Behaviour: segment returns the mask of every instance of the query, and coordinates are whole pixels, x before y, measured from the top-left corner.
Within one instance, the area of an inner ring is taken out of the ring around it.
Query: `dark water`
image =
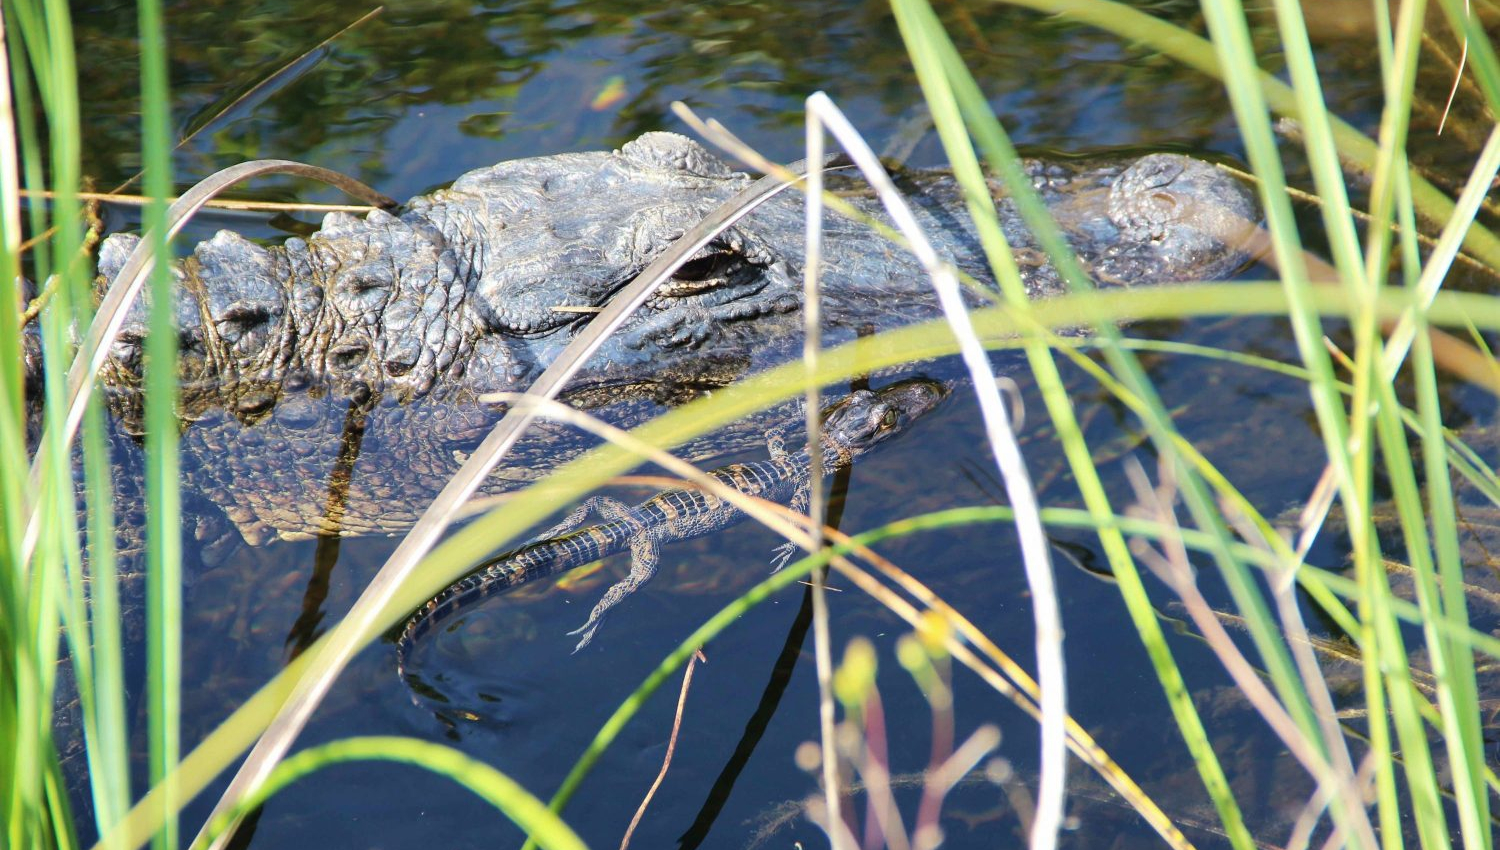
[[[181,136],[208,127],[179,150],[174,163],[183,184],[246,158],[297,159],[353,174],[399,199],[434,188],[473,168],[520,156],[615,147],[648,129],[682,129],[667,104],[681,98],[779,160],[800,159],[802,98],[824,89],[878,147],[911,117],[920,98],[887,7],[873,3],[451,3],[435,0],[387,10],[309,56],[305,53],[367,11],[344,3],[187,3],[169,12],[174,120]],[[490,606],[424,647],[423,671],[450,697],[447,722],[415,706],[395,676],[390,645],[370,647],[344,676],[301,740],[305,745],[353,734],[401,734],[454,744],[547,798],[618,702],[692,629],[767,572],[773,536],[749,525],[666,550],[659,579],[610,620],[598,647],[571,657],[567,637],[623,563],[563,587],[535,587]],[[711,646],[695,678],[673,767],[635,835],[633,847],[822,846],[827,842],[795,807],[817,786],[792,760],[798,744],[816,738],[816,686],[800,588],[752,612]],[[1233,156],[1242,154],[1226,103],[1215,84],[1100,33],[996,5],[944,5],[942,15],[1017,142],[1069,150],[1108,145],[1187,145]],[[191,744],[282,665],[296,634],[340,617],[395,544],[387,539],[344,540],[330,562],[314,542],[245,549],[227,566],[204,573],[188,591],[187,734]],[[1113,585],[1059,561],[1073,715],[1174,815],[1211,825],[1183,747]],[[411,768],[369,764],[331,769],[275,798],[243,836],[249,847],[512,847],[520,836],[501,816],[447,781]],[[1149,371],[1186,432],[1268,516],[1301,502],[1321,469],[1321,448],[1301,384],[1195,358],[1145,356]],[[922,511],[1003,500],[972,401],[961,397],[853,471],[841,523],[850,532]],[[881,549],[962,609],[1002,647],[1030,665],[1031,611],[1012,531],[980,526],[892,542]],[[1227,690],[1227,680],[1197,639],[1175,631],[1172,642],[1253,825],[1279,843],[1307,791],[1295,768]],[[86,107],[86,169],[106,189],[126,180],[138,165],[132,6],[78,8]],[[649,703],[587,780],[565,817],[593,847],[615,846],[662,761],[677,694],[671,686]],[[893,772],[913,775],[926,765],[931,734],[927,701],[892,656],[906,625],[855,590],[831,595],[836,651],[857,634],[877,645]],[[1117,505],[1129,504],[1122,458],[1152,463],[1131,416],[1070,366],[1076,401]],[[1373,128],[1379,105],[1374,53],[1355,21],[1355,34],[1320,29],[1330,99],[1359,127]],[[949,847],[990,847],[1023,840],[1022,825],[996,786],[975,781],[952,793],[943,820]],[[1002,728],[1001,755],[1025,777],[1036,763],[1035,725],[971,676],[959,671],[954,681],[959,739],[986,722]],[[1289,330],[1279,321],[1206,321],[1137,327],[1132,333],[1295,359]],[[1132,813],[1095,796],[1082,770],[1068,847],[1151,846],[1156,839]],[[1028,455],[1048,505],[1077,502],[1034,391],[1022,376],[1029,416]],[[1436,167],[1465,161],[1465,139],[1414,134],[1417,158]],[[198,239],[221,226],[268,238],[284,232],[261,216],[218,216],[195,225]],[[338,201],[327,189],[275,181],[250,190],[256,198]],[[1450,393],[1455,424],[1491,414],[1478,393]],[[1163,2],[1153,12],[1202,30],[1194,5]],[[1102,561],[1085,535],[1058,537],[1082,561]],[[941,153],[930,136],[914,149],[913,164],[937,163]],[[184,819],[194,827],[213,802],[206,794]],[[899,793],[910,826],[916,791]],[[133,227],[131,212],[114,210],[111,224]],[[1210,833],[1188,830],[1204,846],[1217,843]]]

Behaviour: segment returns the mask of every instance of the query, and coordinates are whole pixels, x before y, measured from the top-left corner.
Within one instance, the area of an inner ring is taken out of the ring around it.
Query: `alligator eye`
[[[693,282],[703,281],[722,276],[735,260],[735,255],[722,251],[688,261],[681,266],[672,276],[674,280]]]
[[[894,408],[888,408],[882,416],[881,423],[882,428],[888,430],[893,428],[898,424],[899,416],[898,411]]]

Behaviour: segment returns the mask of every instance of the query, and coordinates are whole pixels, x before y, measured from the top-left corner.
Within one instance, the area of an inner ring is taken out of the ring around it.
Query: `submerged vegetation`
[[[79,847],[79,835],[96,834],[105,848],[222,843],[235,820],[296,779],[335,763],[381,758],[449,776],[500,810],[542,847],[582,847],[564,808],[584,777],[650,695],[678,674],[704,643],[782,587],[832,568],[911,625],[895,656],[930,702],[933,743],[916,810],[901,812],[875,670],[886,660],[863,638],[830,637],[820,604],[814,629],[824,703],[820,746],[796,754],[825,788],[805,809],[837,846],[937,847],[943,797],[977,771],[1019,800],[1023,784],[990,757],[999,735],[989,726],[958,742],[953,728],[954,661],[1037,718],[1042,755],[1037,797],[1027,824],[1032,848],[1054,847],[1064,823],[1066,747],[1174,847],[1190,846],[1167,803],[1152,800],[1065,711],[1061,641],[1070,616],[1050,588],[1049,533],[1065,528],[1093,534],[1218,818],[1215,832],[1232,846],[1492,847],[1499,780],[1486,756],[1481,674],[1500,654],[1500,641],[1473,624],[1456,495],[1461,489],[1500,507],[1500,480],[1446,423],[1439,383],[1457,379],[1494,394],[1500,375],[1486,342],[1500,327],[1500,301],[1443,289],[1455,267],[1500,278],[1500,250],[1486,196],[1500,171],[1500,66],[1484,27],[1493,7],[1450,0],[1371,6],[1385,105],[1373,140],[1339,119],[1324,100],[1301,8],[1280,0],[1253,32],[1236,0],[1203,0],[1209,38],[1110,0],[1008,0],[1096,28],[1223,83],[1265,212],[1264,260],[1279,280],[1096,294],[1019,173],[1012,143],[927,0],[893,0],[894,16],[948,161],[964,184],[999,286],[994,307],[888,333],[879,354],[859,344],[821,352],[672,411],[545,479],[437,544],[459,503],[440,501],[348,613],[187,754],[181,749],[181,596],[171,284],[163,264],[151,275],[152,330],[147,354],[146,695],[149,788],[132,787],[118,583],[113,507],[104,413],[84,382],[96,336],[89,253],[97,239],[84,206],[77,50],[67,3],[11,0],[3,5],[5,85],[0,85],[0,300],[19,314],[0,324],[0,599],[0,741],[0,797],[6,847]],[[848,537],[830,528],[823,547],[792,517],[746,507],[812,553],[758,584],[682,640],[604,725],[547,805],[505,775],[450,748],[407,738],[351,737],[281,758],[346,661],[487,553],[641,462],[641,453],[674,445],[793,396],[888,365],[961,353],[971,369],[1009,507],[985,505],[921,514]],[[1180,432],[1136,352],[1150,350],[1221,358],[1304,380],[1327,466],[1295,519],[1267,515]],[[1037,625],[1038,684],[962,613],[867,547],[882,539],[1015,522],[1023,541]],[[1206,720],[1168,644],[1159,613],[1175,603],[1315,788],[1286,835],[1252,834]],[[1021,348],[1082,499],[1081,506],[1036,505],[982,346]],[[1414,90],[1419,57],[1437,55],[1444,25],[1461,35],[1463,62],[1450,63],[1482,116],[1454,130],[1475,142],[1466,175],[1438,186],[1407,159],[1414,117],[1443,111]],[[171,141],[160,4],[141,0],[138,23],[146,227],[165,253]],[[1287,365],[1235,352],[1129,340],[1118,327],[1127,319],[1278,315],[1292,328],[1300,361]],[[1137,420],[1156,467],[1131,466],[1132,502],[1112,501],[1058,363],[1085,373]],[[1003,178],[1075,291],[1050,302],[1028,303],[986,191],[984,169]],[[85,825],[73,808],[52,732],[59,675],[77,687],[90,784]],[[1360,724],[1339,715],[1327,679],[1331,662],[1319,629],[1340,633],[1359,668]],[[1285,157],[1306,158],[1329,263],[1309,254],[1287,183]],[[857,160],[861,144],[828,97],[809,98],[811,144],[822,146],[825,125]],[[1342,528],[1353,570],[1336,572],[1308,562],[1312,542],[1330,521]],[[255,746],[212,816],[179,824],[182,808]],[[39,386],[26,388],[21,319],[34,296],[45,368]],[[1233,607],[1217,610],[1198,584],[1211,571]],[[1092,325],[1088,351],[1055,329]],[[86,499],[89,549],[82,548],[75,497]],[[1283,61],[1289,83],[1263,72],[1258,57]],[[1353,207],[1350,174],[1366,189],[1368,211]],[[869,807],[863,819],[846,811],[856,787]]]

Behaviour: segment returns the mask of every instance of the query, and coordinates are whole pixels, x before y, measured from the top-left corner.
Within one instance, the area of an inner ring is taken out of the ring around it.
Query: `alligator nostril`
[[[1184,164],[1176,157],[1166,156],[1150,157],[1150,163],[1145,170],[1141,180],[1147,188],[1155,188],[1169,185],[1185,172]]]
[[[373,290],[387,290],[391,288],[389,282],[383,279],[368,275],[355,275],[349,282],[350,289],[355,293],[364,293]]]
[[[383,367],[387,374],[393,377],[400,377],[410,372],[415,365],[414,361],[405,361],[397,359],[386,359],[383,363]]]

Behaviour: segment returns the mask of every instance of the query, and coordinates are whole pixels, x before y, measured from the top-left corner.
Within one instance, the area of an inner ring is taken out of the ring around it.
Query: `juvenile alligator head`
[[[840,469],[848,466],[857,458],[892,436],[903,432],[912,422],[930,412],[949,394],[950,388],[946,383],[922,378],[912,378],[893,383],[874,391],[863,389],[855,390],[824,411],[822,440],[824,469]]]
[[[316,234],[267,248],[222,231],[177,266],[184,414],[201,423],[185,437],[184,451],[202,453],[202,490],[227,509],[249,538],[397,530],[407,524],[499,414],[476,400],[483,392],[524,390],[588,320],[590,314],[704,215],[750,183],[702,147],[673,133],[649,133],[613,152],[576,153],[506,162],[461,176],[450,188],[411,200],[400,216],[332,214]],[[569,392],[581,407],[675,401],[796,355],[800,330],[803,200],[784,191],[700,251],[592,360]],[[1224,223],[1257,218],[1248,190],[1211,165],[1175,153],[1142,156],[1026,161],[1027,172],[1088,271],[1104,284],[1144,284],[1221,277],[1246,262],[1244,251],[1225,239]],[[826,215],[822,294],[829,341],[937,315],[930,284],[908,252],[884,242],[862,223]],[[955,183],[945,171],[907,171],[898,176],[938,251],[981,280],[988,270]],[[115,411],[129,432],[137,429],[139,364],[147,307],[138,304],[129,317],[105,375]],[[1033,295],[1057,293],[1062,285],[997,181],[992,181],[1000,217]],[[359,466],[337,474],[354,480],[331,521],[328,480],[348,452],[351,428],[363,435]],[[885,220],[877,201],[855,180],[834,176],[829,185],[864,213]],[[555,464],[566,451],[520,460],[495,487],[505,490]],[[101,279],[111,278],[135,243],[135,236],[112,236],[101,251]],[[649,414],[650,405],[634,404],[618,421]]]

